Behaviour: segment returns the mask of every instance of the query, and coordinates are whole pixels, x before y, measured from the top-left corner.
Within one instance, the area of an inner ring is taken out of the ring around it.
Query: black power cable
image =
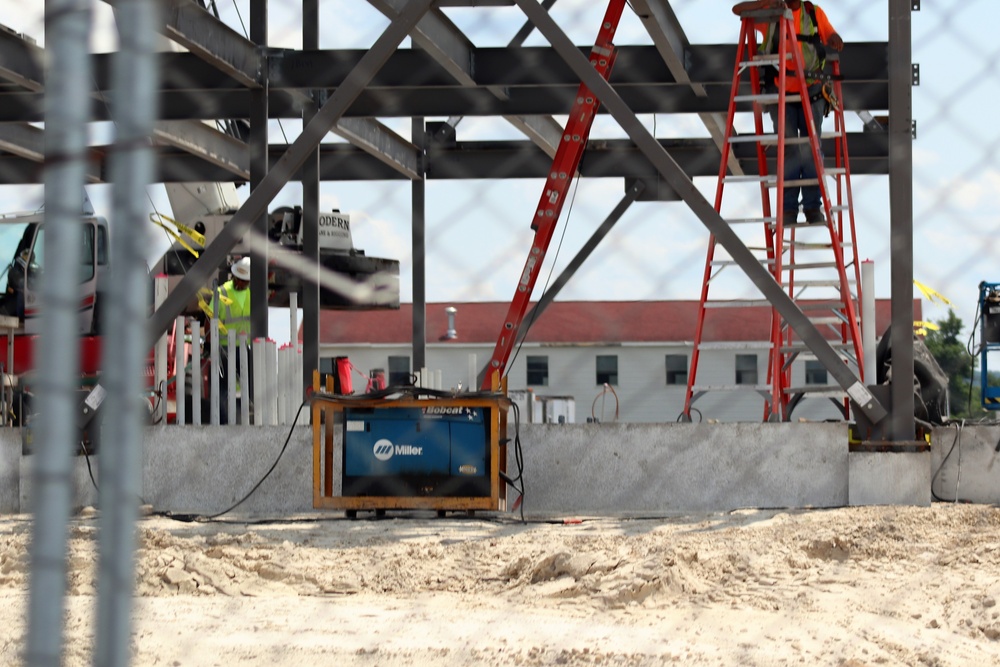
[[[176,520],[186,522],[205,522],[213,520],[232,511],[252,496],[275,469],[286,450],[289,443],[295,427],[301,414],[302,409],[306,406],[307,402],[303,402],[298,409],[294,420],[290,428],[282,447],[273,463],[260,480],[238,501],[227,509],[212,515],[206,516],[187,514],[174,514],[169,512],[155,513],[155,514]]]

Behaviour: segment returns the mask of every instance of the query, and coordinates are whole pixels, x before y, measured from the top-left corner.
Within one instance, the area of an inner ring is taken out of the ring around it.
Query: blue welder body
[[[427,495],[464,496],[490,495],[488,471],[490,449],[489,410],[481,407],[441,406],[381,408],[348,408],[344,409],[343,454],[343,494],[401,496]]]

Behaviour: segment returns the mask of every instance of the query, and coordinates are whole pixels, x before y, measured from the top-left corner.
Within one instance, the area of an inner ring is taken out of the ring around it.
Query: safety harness
[[[826,103],[824,115],[828,115],[830,110],[839,107],[839,101],[836,96],[831,75],[825,72],[826,66],[826,48],[819,34],[815,4],[806,0],[801,3],[804,10],[800,12],[799,31],[796,35],[796,40],[804,45],[802,50],[807,87],[811,89],[818,86],[815,92],[810,94],[810,101],[814,102],[822,98]],[[770,23],[760,49],[762,53],[773,53],[776,49],[777,23]],[[773,77],[768,77],[769,85],[774,86],[773,80],[779,75],[776,65],[773,69]]]

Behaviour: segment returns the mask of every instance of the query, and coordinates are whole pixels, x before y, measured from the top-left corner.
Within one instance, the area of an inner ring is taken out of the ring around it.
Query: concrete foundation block
[[[877,505],[896,505],[929,506],[931,502],[930,484],[931,470],[931,451],[865,451],[848,453],[848,497],[850,506]]]
[[[21,444],[20,429],[6,428],[0,428],[0,514],[15,514],[20,512],[20,468]]]
[[[841,506],[847,503],[847,425],[842,423],[781,423],[685,424],[657,424],[521,425],[521,438],[524,455],[525,507],[528,512],[625,513],[720,511],[750,507],[818,507]],[[513,452],[509,451],[508,471],[513,472]]]
[[[98,460],[97,456],[90,456],[88,469],[88,459],[83,456],[73,456],[70,477],[72,485],[71,497],[71,510],[75,512],[87,506],[96,507],[98,499],[98,492],[96,484],[99,484]],[[20,456],[20,484],[19,495],[20,513],[29,513],[33,511],[34,505],[34,469],[37,459],[36,453],[25,456]]]
[[[986,425],[966,426],[961,428],[957,425],[935,428],[932,434],[932,492],[940,499],[946,501],[961,501],[988,504],[1000,504],[1000,425]]]

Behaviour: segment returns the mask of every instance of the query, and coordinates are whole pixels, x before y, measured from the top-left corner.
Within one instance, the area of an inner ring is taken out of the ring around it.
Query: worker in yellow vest
[[[244,257],[236,262],[230,267],[231,279],[220,287],[218,293],[220,297],[218,311],[220,323],[225,326],[227,333],[220,335],[220,420],[222,424],[228,424],[228,354],[235,354],[237,373],[241,388],[242,400],[251,400],[253,383],[252,374],[252,355],[248,355],[248,367],[245,374],[240,366],[239,349],[229,350],[229,342],[228,331],[234,331],[237,338],[237,348],[240,334],[245,333],[249,342],[251,326],[250,261],[250,257]],[[214,302],[210,307],[214,313]]]

